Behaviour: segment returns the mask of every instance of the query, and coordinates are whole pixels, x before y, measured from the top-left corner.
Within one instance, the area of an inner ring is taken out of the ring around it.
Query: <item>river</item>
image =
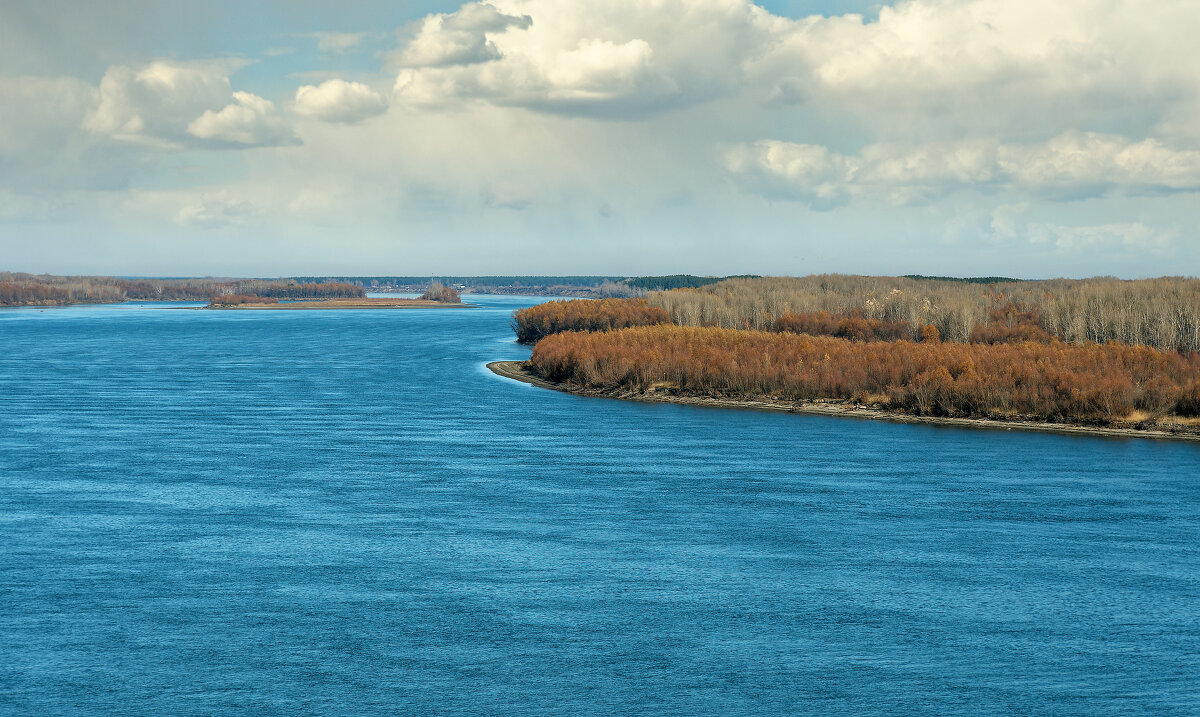
[[[150,304],[0,310],[0,714],[973,714],[1198,714],[1200,708],[1200,445],[952,428],[583,398],[528,386],[489,373],[486,362],[527,357],[507,326],[511,311],[540,299],[472,295],[484,308],[466,310],[192,311]]]

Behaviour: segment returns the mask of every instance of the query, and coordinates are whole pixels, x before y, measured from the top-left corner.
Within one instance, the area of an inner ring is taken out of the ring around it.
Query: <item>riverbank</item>
[[[306,301],[295,301],[276,303],[248,303],[232,305],[210,305],[198,308],[209,310],[299,310],[378,309],[427,308],[479,308],[475,305],[464,303],[448,303],[429,300],[398,298],[355,298]]]
[[[853,403],[835,400],[802,402],[761,398],[741,399],[677,394],[667,391],[638,392],[615,389],[608,390],[585,388],[549,381],[527,369],[523,361],[495,361],[486,365],[495,374],[536,386],[581,396],[711,407],[774,411],[849,418],[880,420],[897,423],[911,423],[998,430],[1017,430],[1056,433],[1069,435],[1190,441],[1200,443],[1200,433],[1171,432],[1164,430],[1107,427],[1025,421],[1003,421],[991,419],[921,416],[860,406]]]

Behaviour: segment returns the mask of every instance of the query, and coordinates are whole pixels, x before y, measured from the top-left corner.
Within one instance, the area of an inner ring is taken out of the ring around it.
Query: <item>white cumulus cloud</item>
[[[298,114],[330,122],[353,123],[386,112],[387,102],[381,95],[364,84],[337,79],[332,79],[317,85],[304,85],[297,90],[292,109]]]
[[[100,84],[95,105],[82,122],[86,129],[118,140],[168,147],[204,145],[222,147],[242,147],[293,144],[296,138],[269,101],[250,93],[233,91],[229,76],[238,65],[225,62],[187,62],[157,61],[143,67],[114,66],[108,69]]]
[[[397,56],[398,63],[410,67],[431,67],[477,63],[501,58],[500,50],[489,38],[489,33],[501,33],[512,27],[526,30],[532,23],[528,15],[505,15],[489,3],[468,3],[454,13],[430,15],[406,30],[413,36]]]
[[[772,22],[770,14],[748,2],[728,0],[666,0],[649,4],[623,0],[603,3],[567,4],[535,0],[498,1],[492,5],[470,4],[455,14],[430,16],[398,55],[401,67],[394,90],[399,101],[420,105],[450,104],[462,100],[480,100],[503,106],[518,106],[553,113],[629,119],[710,99],[735,89],[741,74],[740,66],[759,40],[767,39],[763,25]],[[482,18],[466,24],[457,15],[469,10]]]
[[[1103,123],[1106,129],[1139,134],[1189,111],[1200,89],[1200,77],[1190,70],[1200,58],[1193,39],[1200,30],[1200,14],[1191,0],[1167,0],[1149,5],[1138,0],[964,0],[911,0],[881,7],[877,21],[865,21],[861,16],[817,17],[774,26],[765,52],[744,57],[748,83],[772,88],[771,98],[830,108],[887,135],[924,132],[931,136],[975,131],[1043,133],[1063,124]]]
[[[629,119],[721,98],[739,98],[746,111],[793,105],[826,113],[899,140],[903,134],[966,135],[971,129],[1037,135],[1087,120],[1105,125],[1079,128],[1139,135],[1159,126],[1183,134],[1197,117],[1200,77],[1190,70],[1199,59],[1193,38],[1200,34],[1200,16],[1191,0],[1163,0],[1150,6],[1139,0],[911,0],[883,6],[873,22],[858,15],[789,19],[776,16],[746,0],[612,0],[602,3],[563,3],[556,0],[495,0],[468,4],[455,13],[432,15],[404,30],[396,58],[398,98],[416,104],[447,104],[467,99],[552,112]]]
[[[354,225],[340,247],[394,246],[444,257],[444,237],[473,247],[472,260],[498,262],[584,262],[612,267],[631,252],[669,273],[682,255],[698,271],[826,270],[892,271],[900,257],[916,271],[1005,273],[1101,271],[1143,273],[1198,264],[1200,215],[1200,15],[1193,0],[886,0],[868,15],[780,17],[747,0],[459,1],[421,18],[410,5],[298,20],[291,35],[258,34],[263,47],[239,46],[259,58],[282,36],[321,52],[259,61],[251,85],[240,86],[239,61],[139,60],[164,51],[187,58],[228,51],[211,12],[179,10],[197,29],[188,43],[172,48],[127,34],[45,32],[44,49],[27,42],[0,64],[0,192],[8,223],[60,212],[110,217],[110,234],[144,234],[153,221],[180,235],[210,226],[256,224],[255,239],[311,235],[314,247],[328,246],[326,224]],[[303,129],[304,145],[233,162],[227,150],[296,143],[292,121]],[[130,208],[113,197],[167,187],[170,193]],[[75,13],[36,12],[37,23],[79,25]],[[392,47],[376,48],[387,22],[404,17]],[[220,22],[253,26],[262,13],[234,11]],[[564,227],[580,240],[559,254]],[[164,163],[162,149],[190,151]],[[70,203],[35,201],[60,192]],[[109,67],[98,82],[87,68]]]
[[[753,189],[769,195],[805,201],[818,208],[830,208],[858,196],[885,197],[901,203],[939,196],[962,189],[1009,190],[1051,200],[1096,197],[1115,191],[1136,194],[1200,191],[1200,151],[1172,149],[1153,139],[1134,141],[1120,136],[1091,133],[1068,132],[1041,143],[1003,144],[988,139],[912,146],[870,144],[855,155],[840,154],[822,146],[768,140],[736,146],[725,155],[726,168]]]
[[[200,139],[243,146],[266,146],[292,143],[295,139],[290,129],[276,113],[273,103],[250,93],[233,92],[233,102],[217,111],[207,110],[188,125],[187,130],[189,134]]]

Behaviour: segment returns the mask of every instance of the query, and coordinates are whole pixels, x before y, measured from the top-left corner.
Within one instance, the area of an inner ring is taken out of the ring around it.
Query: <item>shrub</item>
[[[433,282],[428,290],[422,294],[419,298],[423,300],[428,300],[447,303],[461,303],[461,299],[458,291],[451,287],[443,285],[439,282]]]
[[[210,297],[209,306],[231,306],[249,304],[279,304],[278,298],[241,294],[231,294]]]
[[[884,406],[922,414],[1010,418],[1017,415],[1044,420],[1068,420],[1111,423],[1120,420],[1135,410],[1184,416],[1200,416],[1200,356],[1113,343],[1078,345],[1059,343],[958,344],[947,342],[856,342],[841,338],[716,328],[661,325],[628,328],[601,333],[566,332],[548,336],[536,344],[529,365],[544,378],[589,387],[643,390],[662,382],[690,395],[765,396],[798,400],[823,398],[864,400],[877,395]]]
[[[913,333],[910,325],[905,322],[870,318],[863,316],[861,312],[853,311],[846,314],[833,314],[823,311],[798,313],[787,312],[776,318],[772,326],[772,331],[803,334],[836,336],[856,341],[885,340],[895,340],[910,337]]]
[[[591,300],[584,299],[551,301],[514,312],[514,328],[520,343],[532,344],[549,335],[564,331],[602,331],[619,328],[670,323],[670,318],[664,310],[649,306],[644,299],[613,299]]]

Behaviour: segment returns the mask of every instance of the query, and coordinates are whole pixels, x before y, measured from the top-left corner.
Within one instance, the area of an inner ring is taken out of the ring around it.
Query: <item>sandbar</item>
[[[354,299],[342,299],[287,301],[276,303],[250,303],[231,305],[209,305],[201,308],[208,310],[315,310],[358,309],[426,309],[449,308],[478,308],[477,305],[462,303],[447,303],[428,300],[400,298],[356,298]]]

